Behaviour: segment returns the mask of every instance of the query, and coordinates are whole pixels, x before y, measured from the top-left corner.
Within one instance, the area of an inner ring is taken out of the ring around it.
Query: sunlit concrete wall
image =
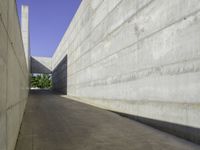
[[[134,115],[196,128],[200,128],[200,50],[200,0],[172,0],[168,1],[164,0],[83,0],[79,9],[64,36],[53,57],[53,67],[56,67],[66,54],[68,57],[67,92],[69,96],[79,97],[80,101],[104,108],[125,113]]]
[[[22,14],[21,18],[23,18],[21,22],[21,26],[22,38],[24,47],[26,60],[27,66],[30,70],[30,41],[29,37],[30,39],[29,30],[29,6],[27,5],[23,5],[21,9],[21,16]]]
[[[21,122],[28,94],[28,79],[29,75],[26,62],[24,49],[22,39],[20,25],[18,18],[16,7],[16,0],[0,0],[0,150],[14,150],[15,145],[17,138]]]

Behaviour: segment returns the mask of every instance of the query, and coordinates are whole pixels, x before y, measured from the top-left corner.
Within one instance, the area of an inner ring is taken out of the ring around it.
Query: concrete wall
[[[56,68],[53,70],[52,75],[53,90],[59,93],[63,94],[67,94],[67,56],[65,56],[62,61],[58,64]]]
[[[133,115],[196,128],[200,128],[200,122],[199,118],[200,110],[200,0],[172,0],[170,1],[162,0],[84,0],[64,36],[53,57],[52,67],[55,68],[67,53],[68,57],[67,92],[70,96],[78,97],[80,101],[104,108]]]
[[[33,57],[32,55],[31,60],[31,73],[38,73],[51,74],[52,72],[52,58],[46,57]]]
[[[22,6],[21,12],[22,16],[23,20],[22,18],[21,26],[22,36],[24,48],[25,51],[26,61],[28,69],[30,69],[30,41],[29,37],[30,39],[29,30],[29,6],[23,5],[25,6]]]
[[[15,0],[0,0],[0,150],[14,150],[15,145],[17,138],[26,102],[28,94],[28,81],[29,75],[26,62],[24,49],[22,39],[20,26],[17,13]]]

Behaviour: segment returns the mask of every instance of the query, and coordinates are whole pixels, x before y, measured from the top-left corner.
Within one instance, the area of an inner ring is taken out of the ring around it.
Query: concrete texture
[[[199,150],[200,146],[191,143],[168,134],[139,123],[122,117],[114,113],[94,107],[68,99],[62,97],[58,95],[54,95],[46,91],[34,91],[30,96],[25,113],[17,145],[16,150],[97,150],[95,149],[102,150],[157,150]]]
[[[131,115],[117,112],[116,113],[120,115],[136,121],[143,123],[160,130],[174,135],[178,137],[182,138],[186,140],[192,141],[193,143],[200,144],[200,129],[182,125],[171,123],[158,120],[151,119],[138,116]]]
[[[68,95],[78,98],[80,101],[111,110],[162,121],[200,129],[200,122],[199,118],[200,110],[200,17],[200,0],[191,0],[187,1],[179,0],[168,1],[164,0],[106,0],[100,0],[96,1],[88,0],[83,0],[81,5],[52,58],[52,64],[53,70],[67,54],[68,58],[67,75],[67,91]]]
[[[55,69],[53,70],[52,75],[53,90],[62,94],[67,94],[67,56],[63,58],[63,59]]]
[[[16,4],[16,0],[0,0],[0,150],[14,150],[23,114],[28,95],[29,83],[29,74],[27,66],[25,54],[24,47],[22,40],[21,29],[17,13]]]
[[[33,57],[32,55],[31,60],[31,73],[38,73],[51,74],[52,72],[52,58],[48,57]]]
[[[29,71],[30,69],[30,42],[29,27],[29,6],[23,5],[21,10],[22,14],[21,19],[22,17],[21,22],[21,29],[23,42],[25,54],[27,66]]]

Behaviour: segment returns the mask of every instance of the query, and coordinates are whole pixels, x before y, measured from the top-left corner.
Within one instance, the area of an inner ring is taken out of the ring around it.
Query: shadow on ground
[[[16,150],[97,150],[95,149],[102,150],[199,150],[200,146],[194,144],[166,133],[162,132],[140,123],[132,121],[114,113],[104,110],[88,105],[68,99],[59,96],[51,93],[50,91],[31,91],[31,92],[24,116],[16,148]]]

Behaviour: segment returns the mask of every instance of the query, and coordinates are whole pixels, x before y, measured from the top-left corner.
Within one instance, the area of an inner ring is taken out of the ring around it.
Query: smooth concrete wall
[[[48,57],[37,57],[31,56],[31,73],[38,73],[47,74],[51,74],[52,72],[52,58]]]
[[[15,144],[17,139],[20,126],[28,94],[28,81],[29,75],[26,62],[24,49],[22,39],[20,25],[18,18],[16,7],[16,0],[0,0],[0,150],[14,150]]]
[[[64,57],[68,54],[67,89],[68,96],[78,97],[80,101],[111,110],[167,122],[196,128],[200,128],[200,122],[199,118],[200,110],[200,0],[173,0],[169,1],[163,0],[84,0],[64,36],[53,57],[52,65],[54,69]]]
[[[22,37],[25,53],[27,66],[29,70],[30,68],[30,41],[29,37],[30,39],[29,30],[29,6],[25,5],[23,5],[21,9],[22,18],[23,18],[21,22],[21,27]]]
[[[62,61],[58,64],[56,68],[53,70],[52,75],[53,90],[58,93],[63,94],[67,94],[67,57],[68,56],[64,57]]]

